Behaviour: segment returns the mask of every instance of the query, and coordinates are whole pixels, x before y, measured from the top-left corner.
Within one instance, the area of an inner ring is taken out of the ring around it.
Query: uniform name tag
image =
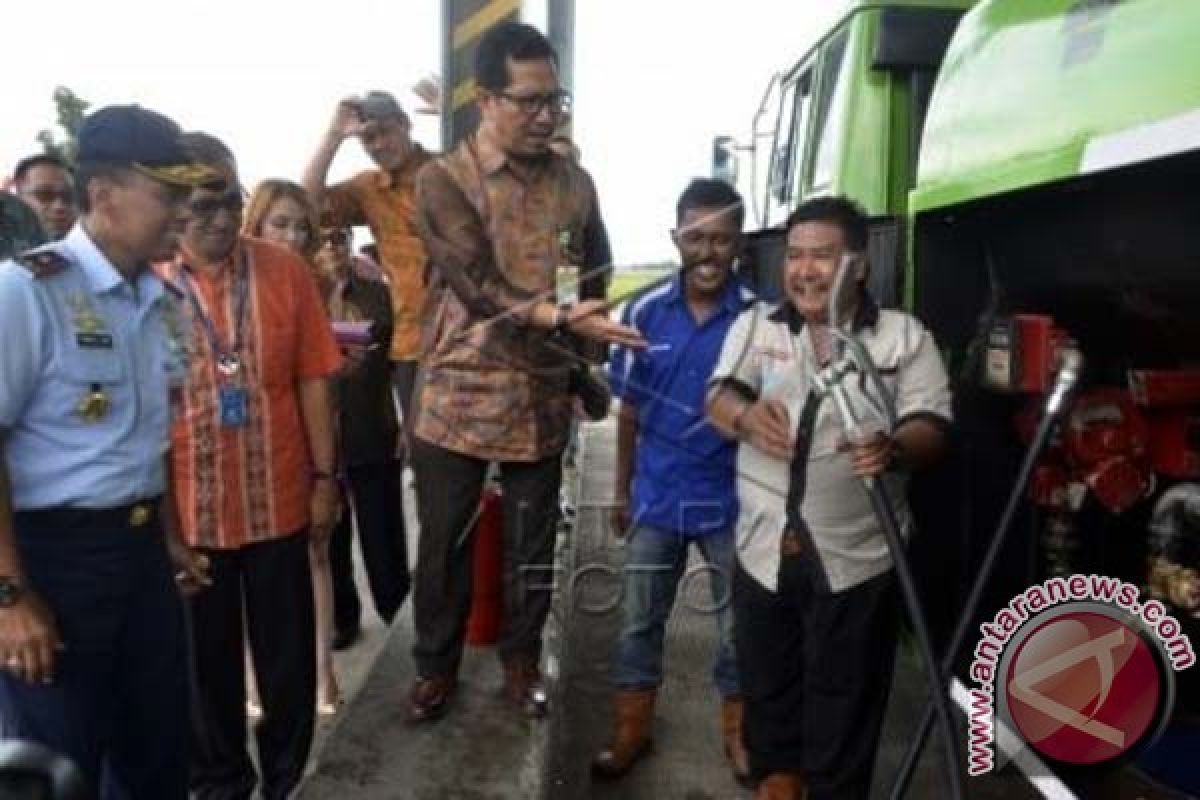
[[[77,345],[82,348],[97,349],[113,349],[113,340],[112,335],[108,333],[88,332],[78,332],[75,336]]]
[[[219,391],[219,408],[221,425],[225,427],[240,427],[246,425],[248,417],[248,397],[247,390],[243,387],[221,387]]]

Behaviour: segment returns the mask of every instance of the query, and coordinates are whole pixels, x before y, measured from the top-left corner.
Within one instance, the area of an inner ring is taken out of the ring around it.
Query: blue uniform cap
[[[223,177],[213,168],[196,162],[182,145],[182,129],[173,121],[160,113],[135,105],[103,107],[85,118],[77,134],[78,146],[77,160],[82,164],[96,163],[130,167],[156,180],[175,185],[215,187],[223,184]]]

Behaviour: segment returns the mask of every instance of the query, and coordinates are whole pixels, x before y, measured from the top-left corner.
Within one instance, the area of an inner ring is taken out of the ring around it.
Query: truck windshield
[[[837,111],[844,101],[849,70],[845,67],[847,49],[848,31],[844,31],[831,40],[823,57],[822,76],[816,106],[816,132],[815,153],[811,184],[812,191],[822,191],[830,188],[835,170],[838,146],[843,137],[844,115]],[[796,183],[799,187],[801,175],[797,175]],[[794,195],[803,196],[802,192],[798,189]]]
[[[766,220],[768,226],[784,221],[792,199],[793,178],[802,170],[804,148],[812,102],[812,70],[810,66],[785,83],[782,92],[782,109],[778,120],[771,163]]]

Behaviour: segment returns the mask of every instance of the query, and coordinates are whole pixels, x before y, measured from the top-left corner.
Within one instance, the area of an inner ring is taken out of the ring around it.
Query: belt
[[[805,541],[801,535],[789,529],[784,531],[781,538],[780,551],[782,556],[798,556],[803,554],[807,549]]]
[[[15,512],[14,519],[19,522],[42,526],[75,527],[91,526],[106,528],[143,528],[157,520],[160,498],[154,497],[141,500],[126,505],[105,509],[95,509],[64,507]]]

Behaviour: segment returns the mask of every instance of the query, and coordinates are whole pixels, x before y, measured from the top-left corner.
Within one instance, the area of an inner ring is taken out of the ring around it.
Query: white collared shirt
[[[821,401],[816,411],[810,440],[797,445],[805,463],[800,515],[807,526],[833,592],[847,590],[890,569],[892,561],[866,491],[853,471],[849,454],[837,450],[844,435],[841,421],[831,401]],[[816,362],[808,329],[795,323],[795,313],[761,303],[741,314],[729,333],[709,386],[736,385],[752,397],[776,398],[786,405],[793,430],[797,425],[811,389],[811,369]],[[928,415],[948,423],[952,415],[947,376],[932,336],[914,317],[899,311],[872,311],[873,323],[863,326],[856,335],[874,361],[895,402],[898,423],[916,415]],[[737,478],[740,511],[737,526],[738,561],[764,588],[777,590],[782,535],[787,524],[787,505],[791,472],[789,462],[772,457],[743,441],[738,449]],[[884,479],[905,533],[912,524],[906,497],[907,474],[891,472]],[[852,403],[860,406],[866,402],[856,380],[847,380]]]

